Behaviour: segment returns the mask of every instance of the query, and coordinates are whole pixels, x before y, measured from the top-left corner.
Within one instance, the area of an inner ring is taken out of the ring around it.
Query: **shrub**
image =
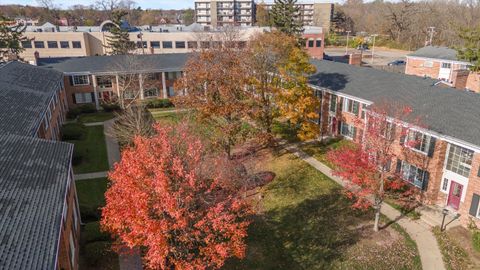
[[[480,231],[476,230],[474,232],[473,230],[472,236],[472,240],[474,249],[478,252],[480,252]]]
[[[84,136],[85,132],[85,127],[83,124],[77,123],[71,123],[73,124],[68,124],[63,126],[61,131],[62,133],[62,139],[65,140],[76,140],[80,139]]]
[[[80,113],[81,115],[81,111],[80,108],[76,107],[78,108],[73,108],[68,111],[67,114],[67,119],[71,119],[72,120],[76,118]]]
[[[79,153],[76,151],[73,152],[72,161],[72,165],[74,165],[75,166],[80,164],[83,160],[83,156]]]
[[[120,106],[118,104],[114,103],[105,103],[101,105],[105,112],[109,112],[118,111],[120,110]]]
[[[82,105],[78,107],[81,113],[93,113],[97,111],[97,110],[94,104],[86,104]]]
[[[167,108],[174,107],[174,104],[168,99],[151,99],[144,102],[146,103],[147,108]]]
[[[83,235],[84,233],[84,239],[86,243],[94,242],[99,241],[109,241],[111,238],[109,234],[101,231],[100,229],[100,225],[98,221],[94,222],[90,222],[85,225]]]

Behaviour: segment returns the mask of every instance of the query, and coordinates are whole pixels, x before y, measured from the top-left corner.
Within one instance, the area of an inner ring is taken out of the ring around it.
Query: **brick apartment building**
[[[471,72],[467,69],[471,64],[465,61],[458,59],[456,50],[445,47],[429,46],[422,48],[407,56],[407,61],[405,71],[406,74],[437,79],[445,82],[445,84],[449,85],[461,90],[467,90],[480,93],[480,74],[475,72]]]
[[[195,0],[195,17],[196,23],[206,26],[210,26],[214,28],[228,25],[249,26],[253,26],[255,21],[255,2],[252,0]]]
[[[451,213],[459,213],[462,224],[466,225],[470,217],[480,226],[480,139],[478,135],[480,131],[480,95],[465,91],[458,91],[449,87],[435,86],[436,80],[411,76],[333,62],[312,60],[319,72],[310,78],[310,85],[322,97],[320,119],[321,133],[325,136],[342,136],[347,139],[357,141],[361,140],[364,126],[365,111],[371,104],[387,102],[410,106],[413,111],[413,117],[419,116],[426,128],[409,129],[406,139],[400,136],[401,129],[397,128],[394,135],[397,154],[396,160],[392,160],[391,171],[401,173],[406,181],[424,192],[426,203],[440,208],[447,207]],[[408,138],[416,138],[421,142],[413,147],[406,147]]]
[[[63,84],[63,73],[18,62],[10,62],[0,66],[0,144],[0,210],[0,225],[0,269],[58,269],[73,270],[78,269],[78,242],[80,231],[80,219],[71,163],[73,145],[57,141],[68,107]]]

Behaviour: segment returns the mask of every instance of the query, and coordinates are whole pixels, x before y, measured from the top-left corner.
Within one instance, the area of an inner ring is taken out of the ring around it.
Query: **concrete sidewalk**
[[[381,209],[381,213],[388,217],[390,220],[394,221],[404,229],[417,244],[422,265],[422,270],[444,270],[445,268],[440,250],[436,239],[428,225],[420,220],[418,221],[414,221],[402,215],[399,211],[384,203]],[[333,175],[331,169],[316,159],[310,156],[298,148],[299,147],[295,144],[285,146],[285,148],[289,151],[312,166],[313,167],[327,176],[339,184],[345,187],[346,183],[339,177]]]
[[[74,177],[75,181],[82,180],[93,179],[98,178],[107,177],[108,171],[105,171],[101,172],[96,172],[92,173],[78,174],[74,175]]]

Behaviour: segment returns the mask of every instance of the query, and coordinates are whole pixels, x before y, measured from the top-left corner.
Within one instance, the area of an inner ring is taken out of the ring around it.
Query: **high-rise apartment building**
[[[206,26],[219,27],[228,25],[247,26],[252,26],[255,20],[255,4],[253,0],[195,0],[195,10],[196,22]]]
[[[334,6],[333,3],[317,3],[313,2],[307,3],[300,3],[300,2],[295,5],[299,8],[299,12],[296,17],[302,22],[304,26],[320,26],[328,32],[328,29],[330,29],[331,20],[333,15],[333,10]],[[272,10],[274,3],[266,3],[265,5],[268,11]]]

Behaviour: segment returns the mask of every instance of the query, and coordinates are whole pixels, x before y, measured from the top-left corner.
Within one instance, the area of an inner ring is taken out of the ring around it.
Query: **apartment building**
[[[0,269],[56,269],[77,270],[79,253],[78,242],[80,234],[80,218],[71,162],[73,151],[73,144],[56,141],[59,135],[59,127],[63,122],[67,107],[62,73],[56,71],[17,62],[10,62],[0,67],[0,118],[2,122],[0,126],[0,178],[0,206],[4,211],[0,211],[0,239]]]
[[[297,15],[297,19],[301,21],[304,26],[318,26],[328,30],[330,29],[333,13],[334,7],[333,3],[320,3],[310,2],[300,3],[300,2],[295,5],[298,7],[299,11]],[[267,11],[271,11],[273,7],[274,3],[265,4]]]
[[[171,98],[179,93],[174,87],[174,83],[177,78],[181,77],[183,68],[190,54],[184,54],[133,55],[96,56],[75,58],[44,58],[38,59],[38,65],[48,67],[63,72],[67,103],[69,108],[85,104],[95,104],[98,110],[101,104],[118,101],[119,97],[126,101],[141,100],[157,98]]]
[[[426,203],[437,209],[447,208],[452,214],[460,214],[461,223],[466,225],[470,218],[480,225],[480,144],[480,106],[480,95],[465,91],[459,91],[449,87],[435,86],[436,80],[388,72],[334,62],[312,60],[319,72],[310,78],[310,85],[322,99],[320,111],[320,123],[321,133],[325,136],[342,136],[348,140],[361,141],[365,123],[366,112],[371,104],[388,103],[410,106],[413,111],[412,118],[419,117],[424,127],[414,127],[406,131],[407,135],[403,136],[400,128],[392,129],[396,154],[396,158],[392,162],[390,170],[401,174],[405,181],[424,193]],[[416,139],[421,143],[412,145],[407,142]]]
[[[195,17],[198,24],[215,28],[229,25],[244,26],[253,26],[255,19],[255,2],[252,0],[195,0]]]
[[[437,79],[442,81],[446,84],[462,90],[468,90],[480,93],[480,73],[470,72],[468,69],[471,64],[463,60],[458,59],[456,50],[446,47],[428,46],[422,48],[407,56],[407,61],[405,71],[406,74]]]

